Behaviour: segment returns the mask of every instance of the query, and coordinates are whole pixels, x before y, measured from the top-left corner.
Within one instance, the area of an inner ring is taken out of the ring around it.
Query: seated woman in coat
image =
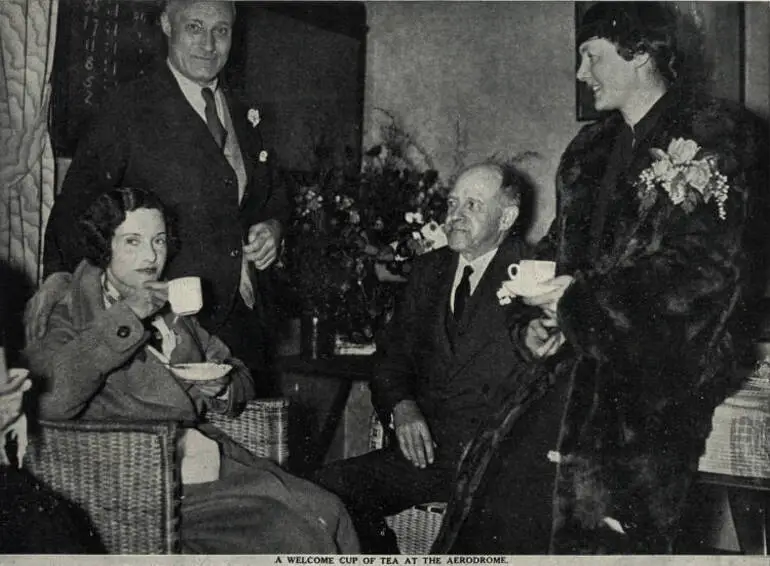
[[[193,317],[175,317],[166,304],[168,284],[159,280],[168,256],[174,249],[173,229],[159,199],[151,192],[133,188],[119,188],[100,195],[80,219],[89,254],[76,269],[66,298],[55,307],[45,336],[29,345],[26,352],[32,373],[45,379],[39,414],[44,419],[175,420],[185,424],[181,437],[183,497],[181,509],[181,537],[183,553],[357,553],[358,543],[350,518],[337,498],[312,484],[288,474],[270,461],[253,456],[212,425],[201,421],[207,410],[235,416],[239,406],[254,395],[246,366],[231,357],[228,347],[215,336],[208,334]],[[234,367],[222,381],[197,385],[177,378],[162,359],[167,358],[172,364],[206,361],[225,361]]]

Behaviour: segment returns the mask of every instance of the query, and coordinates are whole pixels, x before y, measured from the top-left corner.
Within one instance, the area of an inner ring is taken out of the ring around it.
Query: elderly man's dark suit
[[[81,141],[51,214],[46,232],[44,256],[45,272],[72,271],[82,257],[80,240],[76,226],[77,218],[99,193],[118,186],[135,186],[154,190],[176,218],[181,250],[169,263],[166,272],[168,278],[190,275],[200,276],[204,283],[204,307],[199,317],[204,326],[221,337],[241,359],[253,367],[262,364],[259,342],[264,340],[264,323],[267,309],[264,292],[269,283],[267,275],[251,268],[257,299],[254,313],[248,311],[239,298],[243,238],[250,225],[272,218],[284,222],[288,219],[289,207],[285,189],[273,179],[270,154],[264,162],[259,157],[264,148],[259,131],[247,121],[247,112],[222,85],[247,174],[247,184],[242,202],[238,203],[238,184],[235,172],[214,140],[205,123],[188,102],[165,62],[148,75],[122,87],[105,103],[86,138]],[[251,342],[238,343],[241,335],[249,335]]]
[[[497,410],[502,400],[519,385],[525,365],[514,335],[510,331],[521,305],[501,306],[496,295],[499,285],[507,278],[507,266],[527,256],[527,247],[515,237],[509,237],[500,247],[468,301],[461,319],[457,322],[448,307],[459,256],[447,247],[422,256],[416,261],[403,299],[391,323],[371,386],[374,404],[382,423],[390,424],[393,409],[399,402],[409,399],[416,401],[428,425],[437,447],[435,462],[424,469],[416,468],[403,457],[394,438],[389,447],[357,458],[334,463],[320,470],[316,477],[319,483],[342,498],[354,519],[364,551],[388,551],[393,549],[377,546],[373,525],[377,523],[382,527],[382,518],[415,504],[448,499],[455,468],[465,447],[482,421]]]

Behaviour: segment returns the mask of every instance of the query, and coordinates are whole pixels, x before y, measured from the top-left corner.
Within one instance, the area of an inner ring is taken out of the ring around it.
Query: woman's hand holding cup
[[[144,283],[141,288],[128,287],[121,291],[124,303],[133,311],[140,320],[144,320],[157,312],[165,305],[168,300],[168,282],[162,281],[149,281]]]

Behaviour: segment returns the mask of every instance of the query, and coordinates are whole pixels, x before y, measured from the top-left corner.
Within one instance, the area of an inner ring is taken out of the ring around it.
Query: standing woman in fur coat
[[[581,63],[576,77],[593,90],[596,110],[607,112],[603,118],[584,127],[563,154],[557,176],[558,214],[542,245],[542,256],[556,259],[558,267],[553,291],[523,300],[542,309],[543,317],[532,321],[526,329],[527,345],[537,358],[562,357],[557,378],[571,380],[555,459],[558,463],[551,551],[555,553],[672,553],[687,495],[708,435],[714,409],[736,385],[736,362],[747,329],[743,315],[754,295],[753,276],[764,274],[753,225],[760,218],[767,185],[767,129],[744,110],[696,92],[682,74],[676,15],[667,4],[601,1],[587,11],[577,33]]]

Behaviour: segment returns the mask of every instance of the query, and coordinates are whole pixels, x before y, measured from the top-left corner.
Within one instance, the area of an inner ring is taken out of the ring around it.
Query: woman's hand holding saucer
[[[561,275],[547,281],[543,281],[541,285],[549,290],[537,295],[521,296],[521,300],[526,304],[539,307],[551,318],[555,319],[557,314],[557,308],[558,302],[574,279],[571,275]]]
[[[543,310],[545,317],[532,320],[525,331],[525,344],[536,358],[543,358],[548,357],[556,353],[565,341],[565,337],[558,326],[557,309],[559,301],[574,279],[571,275],[562,275],[543,282],[542,287],[548,289],[542,293],[521,297],[522,302],[531,306],[537,306]]]
[[[217,397],[223,393],[229,385],[231,379],[229,374],[218,379],[202,382],[195,382],[195,386],[204,394],[209,397]]]

